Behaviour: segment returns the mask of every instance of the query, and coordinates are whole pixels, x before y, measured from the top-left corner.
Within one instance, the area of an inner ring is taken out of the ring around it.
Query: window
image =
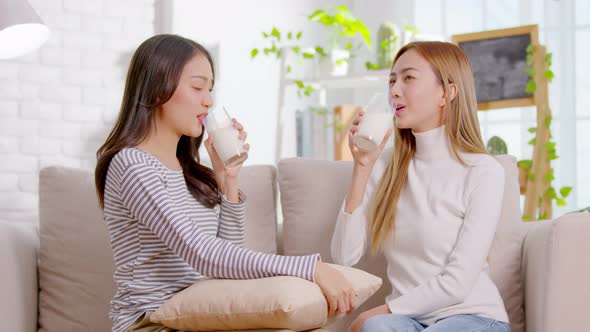
[[[560,158],[552,162],[556,178],[553,183],[555,188],[570,185],[574,187],[565,207],[554,207],[554,217],[590,205],[590,65],[587,60],[590,49],[590,0],[544,0],[540,1],[526,0],[474,0],[469,2],[458,0],[416,0],[414,11],[415,15],[414,24],[425,34],[443,34],[448,41],[453,34],[505,28],[530,24],[539,24],[539,42],[553,54],[553,62],[552,69],[555,74],[555,78],[549,87],[549,100],[553,115],[552,133],[557,143],[557,152]],[[508,144],[509,153],[519,159],[530,159],[532,155],[532,147],[526,143],[533,137],[526,129],[535,125],[537,110],[532,107],[486,111],[479,113],[484,141],[495,135],[502,137]]]

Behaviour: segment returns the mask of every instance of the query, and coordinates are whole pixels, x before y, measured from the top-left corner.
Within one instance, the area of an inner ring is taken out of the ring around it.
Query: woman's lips
[[[204,113],[197,115],[197,118],[202,125],[204,124],[204,119],[207,115],[209,113]]]
[[[399,115],[400,113],[406,109],[406,106],[399,106],[401,107],[397,107],[395,111],[395,115]]]

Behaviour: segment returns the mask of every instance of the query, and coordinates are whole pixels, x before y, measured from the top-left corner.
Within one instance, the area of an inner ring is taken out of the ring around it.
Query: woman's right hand
[[[348,135],[349,147],[353,157],[354,161],[356,167],[358,167],[369,170],[373,170],[372,169],[375,163],[384,149],[385,146],[393,131],[393,129],[388,130],[385,136],[379,145],[374,151],[366,152],[360,149],[353,143],[353,139],[354,135],[358,132],[360,123],[363,121],[365,110],[359,107],[357,114],[357,116],[353,119],[351,128],[349,130]]]
[[[331,317],[336,314],[350,313],[354,308],[354,298],[358,295],[352,287],[351,283],[337,270],[325,263],[318,261],[316,266],[315,277],[315,281],[321,289],[328,303],[328,316]]]

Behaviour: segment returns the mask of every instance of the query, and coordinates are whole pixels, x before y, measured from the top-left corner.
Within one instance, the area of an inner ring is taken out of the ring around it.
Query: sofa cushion
[[[352,163],[341,161],[308,160],[295,158],[282,160],[278,163],[279,184],[283,216],[282,237],[283,251],[285,255],[301,255],[319,252],[323,261],[332,262],[330,251],[330,244],[337,215],[350,184],[352,168]],[[331,331],[345,331],[358,313],[383,304],[385,296],[391,293],[390,283],[386,281],[373,297],[369,299],[352,314],[325,328]],[[382,255],[373,256],[368,252],[355,267],[387,280],[386,273],[386,261]]]
[[[209,331],[235,329],[270,328],[285,328],[297,331],[302,331],[322,327],[329,322],[327,315],[327,302],[321,290],[316,284],[300,278],[281,276],[269,278],[250,280],[203,280],[175,295],[151,315],[150,320],[178,330],[189,331]],[[382,283],[381,279],[363,271],[348,267],[334,265],[350,282],[359,295],[356,299],[359,305],[376,292]]]
[[[108,316],[109,304],[115,290],[113,279],[114,268],[108,233],[102,218],[102,213],[97,204],[93,174],[89,171],[60,167],[50,167],[42,170],[40,174],[40,204],[39,295],[39,321],[40,331],[109,331],[112,324]],[[241,188],[248,197],[247,208],[246,247],[253,249],[271,253],[276,251],[275,168],[271,166],[244,167],[241,176]]]
[[[532,224],[523,222],[521,218],[520,203],[520,192],[518,180],[518,170],[515,157],[507,155],[501,155],[496,158],[505,169],[505,186],[500,220],[488,259],[491,277],[497,286],[503,299],[509,317],[511,332],[525,332],[524,288],[524,281],[522,271],[522,256],[524,239]]]
[[[296,158],[279,161],[278,170],[283,216],[283,235],[282,239],[285,255],[302,255],[319,251],[324,261],[331,261],[330,252],[330,244],[337,216],[350,185],[353,162],[310,160]],[[506,305],[510,320],[514,325],[513,332],[524,332],[524,320],[523,285],[521,273],[521,257],[522,245],[527,227],[520,221],[519,192],[516,162],[512,156],[496,156],[505,169],[506,181],[501,218],[489,257],[489,261],[492,279],[497,284],[502,297]],[[367,252],[356,267],[387,280],[385,259],[380,255],[373,257]],[[387,281],[376,295],[365,303],[359,312],[383,304],[385,296],[390,293],[391,289]],[[327,328],[333,331],[344,331],[354,316],[354,315]]]

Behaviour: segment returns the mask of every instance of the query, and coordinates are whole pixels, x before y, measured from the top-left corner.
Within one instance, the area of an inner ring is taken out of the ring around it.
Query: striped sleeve
[[[246,197],[241,190],[239,192],[239,202],[235,203],[229,202],[223,194],[221,201],[219,222],[218,237],[229,241],[239,246],[244,246],[245,237],[246,203],[245,205]]]
[[[179,210],[175,205],[166,189],[161,173],[151,165],[144,163],[134,163],[126,166],[121,178],[120,189],[123,204],[139,222],[144,224],[172,250],[201,274],[205,276],[224,279],[251,279],[282,275],[297,276],[314,282],[316,261],[319,260],[319,254],[304,256],[284,256],[260,253],[242,248],[230,242],[204,233],[196,224],[191,222],[183,211]]]

